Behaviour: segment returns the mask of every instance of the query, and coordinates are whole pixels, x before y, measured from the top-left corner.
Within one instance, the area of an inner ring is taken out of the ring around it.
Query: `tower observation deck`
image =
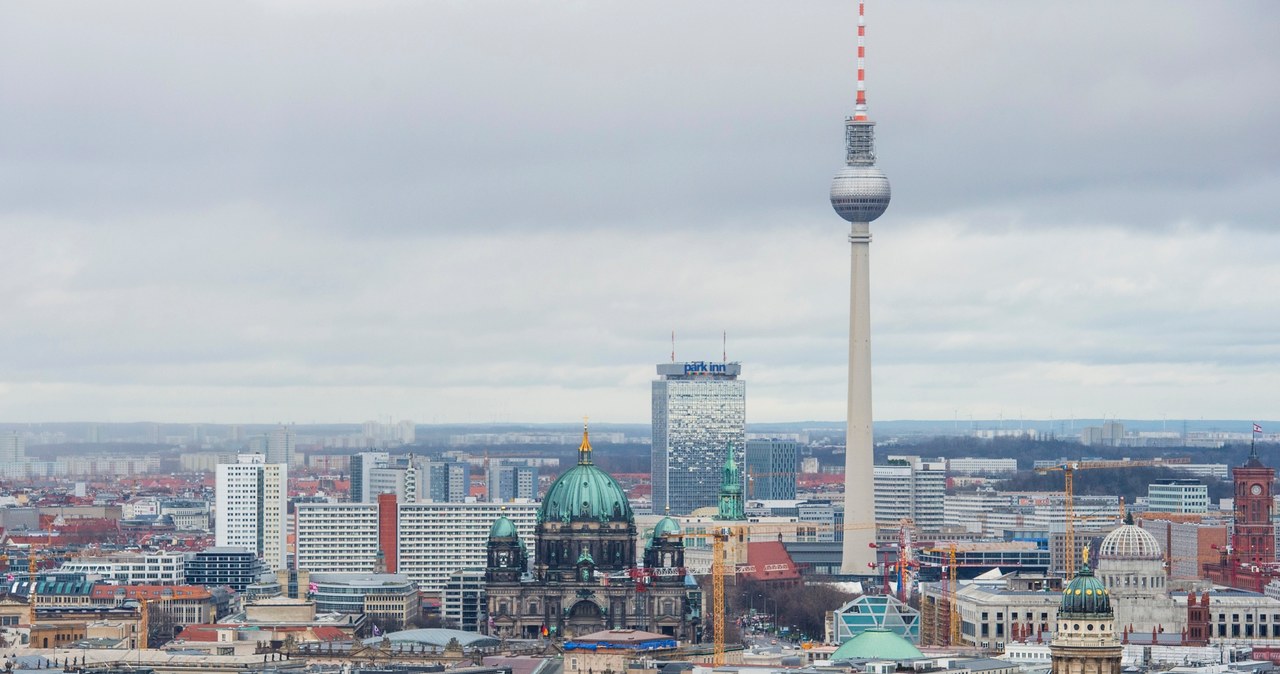
[[[849,239],[851,246],[850,329],[845,468],[845,523],[875,522],[873,487],[873,443],[872,426],[869,267],[870,222],[881,216],[890,204],[891,192],[888,177],[876,166],[875,123],[868,119],[865,92],[865,2],[859,0],[857,36],[857,92],[854,115],[845,120],[846,165],[833,177],[829,199],[837,213],[852,225]],[[869,528],[851,530],[845,533],[841,571],[846,574],[873,574],[876,561],[874,546],[875,530]]]

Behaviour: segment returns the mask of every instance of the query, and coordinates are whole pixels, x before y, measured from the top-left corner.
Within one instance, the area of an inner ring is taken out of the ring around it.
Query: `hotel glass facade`
[[[745,443],[745,382],[738,378],[742,366],[738,363],[693,362],[657,365],[658,379],[652,384],[652,465],[653,509],[656,514],[686,515],[698,508],[716,505],[728,447],[733,446],[738,464],[743,466]]]

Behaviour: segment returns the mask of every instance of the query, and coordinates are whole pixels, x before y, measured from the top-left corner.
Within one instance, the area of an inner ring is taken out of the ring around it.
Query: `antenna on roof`
[[[868,120],[865,92],[865,5],[864,0],[859,0],[857,35],[857,87],[854,117],[855,121],[864,121]]]
[[[671,344],[672,348],[671,353],[671,362],[674,363],[676,362],[675,339],[675,333],[674,328],[671,333]]]
[[[727,363],[727,331],[722,331],[722,362]]]

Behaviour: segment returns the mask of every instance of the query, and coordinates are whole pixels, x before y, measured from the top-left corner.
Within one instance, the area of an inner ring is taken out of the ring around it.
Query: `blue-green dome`
[[[605,522],[634,522],[634,515],[623,489],[616,480],[593,464],[591,458],[591,447],[584,428],[583,442],[579,449],[579,463],[561,476],[550,486],[538,512],[538,522],[559,521],[564,522],[590,520]]]
[[[895,632],[882,628],[869,628],[844,642],[829,658],[832,662],[850,660],[889,660],[900,661],[921,659],[926,656],[909,641]]]
[[[1081,567],[1076,576],[1064,591],[1058,614],[1060,616],[1096,617],[1113,615],[1108,592],[1103,584],[1093,573],[1090,567],[1086,564]]]
[[[493,522],[489,534],[489,538],[516,538],[518,535],[515,525],[510,519],[503,515]]]
[[[668,516],[660,520],[654,527],[648,547],[651,547],[662,540],[665,536],[680,533],[680,526],[674,519]]]

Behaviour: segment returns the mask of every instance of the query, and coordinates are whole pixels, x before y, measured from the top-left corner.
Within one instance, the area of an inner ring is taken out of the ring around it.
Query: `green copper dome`
[[[1084,564],[1064,591],[1058,614],[1060,616],[1089,617],[1112,616],[1112,611],[1108,591],[1100,580],[1096,578],[1088,564]]]
[[[674,519],[668,516],[660,520],[655,526],[652,533],[650,541],[647,547],[651,547],[655,544],[661,541],[663,537],[672,534],[680,534],[680,526]]]
[[[607,522],[634,522],[634,516],[623,489],[615,479],[592,464],[591,448],[585,427],[583,440],[579,450],[579,464],[560,476],[549,488],[538,512],[538,522],[559,521],[564,522],[588,520]]]
[[[489,534],[489,538],[516,538],[518,535],[514,523],[504,515],[495,520],[491,528]]]
[[[921,659],[925,657],[921,651],[905,638],[890,630],[883,628],[868,628],[843,643],[829,658],[832,662],[847,660],[893,660],[897,661]]]

